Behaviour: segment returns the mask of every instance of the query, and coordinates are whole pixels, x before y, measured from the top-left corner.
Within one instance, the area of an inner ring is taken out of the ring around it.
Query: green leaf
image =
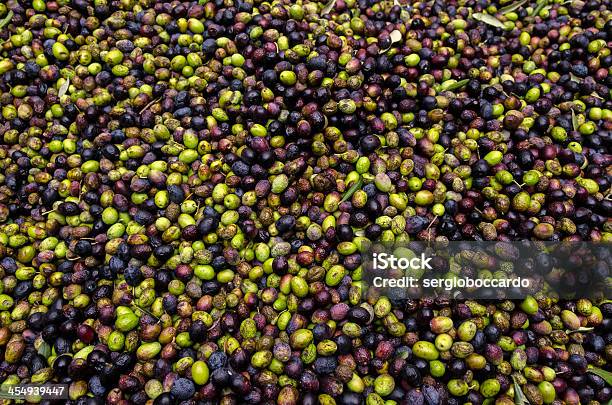
[[[444,90],[446,91],[453,91],[463,87],[464,86],[468,83],[470,79],[465,79],[463,80],[457,81],[457,82],[450,85]]]
[[[37,351],[37,353],[44,357],[45,359],[49,358],[52,352],[52,350],[49,344],[45,342],[42,342]]]
[[[548,1],[546,0],[542,0],[537,3],[536,7],[532,10],[531,15],[531,16],[535,16],[539,14],[542,9],[548,4]]]
[[[2,28],[9,23],[12,18],[14,14],[12,10],[9,10],[7,14],[0,22],[0,29]]]
[[[70,79],[68,78],[66,78],[64,82],[61,86],[58,92],[58,97],[60,98],[66,94],[69,88],[70,83]]]
[[[579,125],[578,120],[574,111],[572,107],[571,111],[572,117],[572,123],[573,129],[574,131],[578,131],[578,129]]]
[[[612,373],[608,371],[595,367],[590,367],[587,371],[599,376],[600,377],[604,379],[608,385],[612,386]]]
[[[361,188],[363,181],[361,177],[359,180],[346,191],[343,197],[340,202],[344,202],[351,198],[354,193],[359,189]]]
[[[335,6],[336,2],[336,0],[330,0],[327,4],[321,11],[321,15],[329,14]]]
[[[482,13],[472,13],[472,18],[476,20],[487,24],[498,28],[504,29],[506,28],[504,24],[495,17],[491,15]]]
[[[513,377],[514,399],[515,405],[528,405],[530,404],[528,400],[524,394],[520,386],[517,382],[515,378]]]
[[[509,13],[518,9],[526,3],[527,3],[527,0],[522,0],[520,1],[519,1],[504,7],[499,10],[499,13],[503,15]]]

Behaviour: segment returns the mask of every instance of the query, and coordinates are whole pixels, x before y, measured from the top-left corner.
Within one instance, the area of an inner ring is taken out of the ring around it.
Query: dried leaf
[[[2,28],[9,23],[12,18],[14,14],[12,10],[9,10],[7,14],[0,22],[0,29]]]
[[[58,97],[60,98],[66,94],[69,88],[70,83],[70,79],[68,78],[66,78],[62,85],[60,87],[58,93]]]
[[[400,31],[399,30],[395,30],[390,33],[390,37],[393,44],[394,43],[398,42],[402,39],[402,35]]]
[[[357,182],[346,191],[343,197],[340,202],[344,202],[351,198],[354,193],[359,189],[361,188],[363,181],[361,177]]]
[[[513,378],[513,382],[514,382],[513,386],[514,390],[514,399],[515,405],[528,405],[530,404],[519,385],[514,377]]]
[[[584,8],[585,4],[585,2],[581,0],[571,0],[566,3],[571,3],[573,8],[580,11]]]
[[[468,83],[470,79],[465,79],[463,80],[457,81],[457,82],[450,85],[444,90],[446,91],[453,91],[458,89],[464,86]]]
[[[398,30],[393,30],[389,35],[391,40],[391,44],[388,48],[380,50],[379,53],[380,54],[387,52],[393,45],[394,44],[402,40],[402,35],[400,31]]]
[[[333,9],[335,7],[336,1],[337,0],[330,0],[326,5],[321,11],[321,15],[329,14]]]
[[[566,330],[567,335],[568,334],[577,333],[588,332],[594,330],[594,327],[579,327],[578,329],[574,330]]]
[[[590,367],[587,371],[599,376],[600,377],[605,380],[608,385],[612,386],[612,373],[608,371],[595,367]]]
[[[476,20],[498,28],[505,29],[505,25],[495,17],[491,15],[482,13],[475,13],[471,16]]]
[[[578,130],[579,125],[577,117],[573,109],[571,109],[572,121],[573,130],[575,131],[579,131]]]
[[[504,7],[499,10],[499,13],[503,15],[509,13],[518,9],[526,3],[527,3],[527,0],[522,0],[520,1],[519,1]]]

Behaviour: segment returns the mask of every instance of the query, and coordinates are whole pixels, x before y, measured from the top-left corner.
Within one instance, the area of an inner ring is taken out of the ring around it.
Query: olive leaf
[[[46,359],[50,357],[51,353],[51,348],[49,344],[45,342],[42,342],[37,351],[38,354],[42,356]]]
[[[69,88],[70,83],[70,79],[68,78],[66,78],[64,82],[60,87],[58,93],[58,97],[60,98],[66,94]]]
[[[579,327],[578,329],[574,330],[566,330],[566,334],[579,333],[584,332],[588,332],[594,330],[594,327]]]
[[[514,397],[514,399],[515,405],[528,405],[530,404],[519,385],[514,377],[513,376]]]
[[[531,16],[535,16],[539,14],[542,9],[548,4],[548,1],[546,0],[542,0],[537,3],[536,7],[532,10],[531,15]]]
[[[362,178],[358,178],[360,179],[352,186],[346,191],[343,197],[340,202],[344,202],[348,200],[357,190],[361,188],[363,182]]]
[[[12,18],[14,14],[12,10],[9,10],[7,14],[0,22],[0,29],[2,28],[9,23]]]
[[[572,73],[570,71],[570,80],[576,82],[580,82],[580,79]]]
[[[518,9],[526,3],[527,3],[527,0],[522,0],[520,1],[519,1],[504,7],[499,10],[499,13],[503,15],[509,13]]]
[[[505,25],[495,17],[491,15],[482,13],[473,13],[471,17],[478,21],[479,21],[498,28],[505,29]]]
[[[329,14],[335,6],[336,2],[336,0],[330,0],[321,11],[321,15]]]
[[[402,35],[400,31],[398,30],[394,30],[389,34],[391,41],[391,45],[387,48],[379,51],[379,55],[380,54],[387,52],[393,45],[394,44],[402,40]]]
[[[453,91],[458,89],[464,86],[468,83],[470,79],[465,79],[456,82],[448,86],[445,90],[446,91]]]
[[[288,311],[288,309],[286,309],[284,310],[277,315],[274,319],[272,323],[274,326],[278,321],[278,320],[282,314]]]
[[[600,377],[605,380],[608,385],[612,386],[612,373],[608,371],[595,367],[590,367],[587,371],[599,376]]]
[[[398,30],[394,30],[390,33],[390,37],[392,41],[392,43],[395,43],[401,40],[402,39],[402,35],[400,31]]]
[[[577,117],[572,107],[571,111],[572,119],[572,123],[573,129],[574,131],[578,131],[579,124],[578,121]]]

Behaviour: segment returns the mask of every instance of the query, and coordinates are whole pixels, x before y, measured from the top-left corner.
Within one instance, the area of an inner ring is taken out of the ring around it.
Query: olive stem
[[[158,98],[153,100],[143,107],[139,113],[140,114],[141,114],[149,108],[154,104],[162,100],[160,99],[162,98]]]
[[[209,331],[213,329],[213,328],[217,326],[221,319],[220,316],[207,330]]]
[[[435,215],[431,222],[428,225],[426,229],[426,230],[428,233],[428,238],[430,241],[431,237],[431,229],[430,229],[438,217],[438,215]]]

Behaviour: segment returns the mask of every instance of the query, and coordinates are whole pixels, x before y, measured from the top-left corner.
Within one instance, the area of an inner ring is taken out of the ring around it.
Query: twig
[[[212,330],[215,326],[216,327],[219,322],[220,322],[221,318],[220,317],[206,330],[208,331]]]
[[[144,107],[143,108],[139,113],[140,114],[141,114],[146,110],[152,106],[154,104],[160,101],[161,100],[161,96],[160,98],[155,99],[150,102]]]

